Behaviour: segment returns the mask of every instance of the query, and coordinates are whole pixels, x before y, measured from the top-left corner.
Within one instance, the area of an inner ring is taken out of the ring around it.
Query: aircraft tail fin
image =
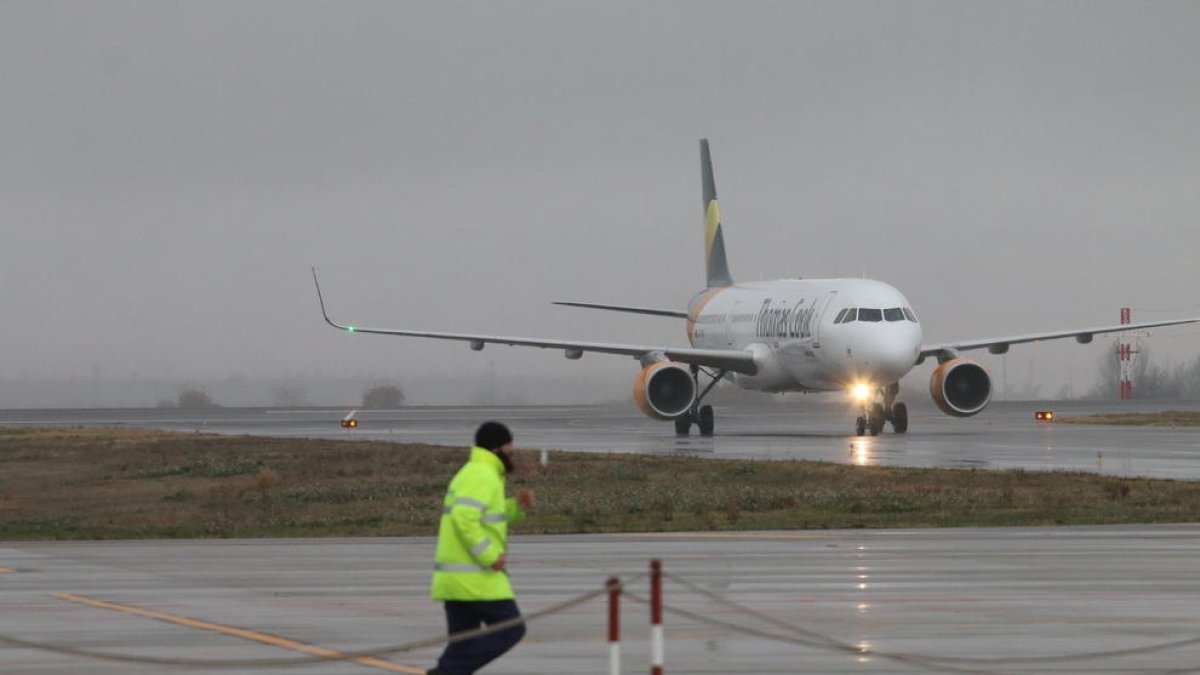
[[[701,139],[700,144],[701,154],[703,202],[706,228],[705,237],[707,287],[716,287],[731,286],[733,282],[728,266],[722,230],[721,217],[716,192],[708,139]]]

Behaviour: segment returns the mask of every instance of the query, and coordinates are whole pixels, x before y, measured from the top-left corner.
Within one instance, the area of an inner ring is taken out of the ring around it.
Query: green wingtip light
[[[355,332],[356,328],[352,326],[348,326],[347,329],[347,331],[351,333]]]

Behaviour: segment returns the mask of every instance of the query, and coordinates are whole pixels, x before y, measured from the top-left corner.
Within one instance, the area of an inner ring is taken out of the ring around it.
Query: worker
[[[508,524],[521,519],[535,504],[535,494],[530,490],[521,491],[515,499],[505,497],[505,479],[513,470],[513,437],[506,425],[489,420],[478,428],[468,461],[451,480],[443,504],[431,593],[433,599],[443,602],[450,636],[521,617],[507,571]],[[470,675],[511,649],[525,634],[525,624],[520,623],[500,631],[447,645],[437,664],[427,675]]]

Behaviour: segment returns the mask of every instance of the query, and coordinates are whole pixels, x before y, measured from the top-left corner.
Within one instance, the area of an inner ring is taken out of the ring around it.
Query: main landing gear
[[[899,383],[894,383],[877,391],[876,395],[882,398],[882,402],[877,401],[868,404],[864,401],[863,413],[856,420],[856,435],[860,436],[867,435],[875,436],[882,432],[886,423],[890,422],[895,433],[906,433],[908,428],[908,417],[907,408],[904,403],[894,401],[899,392]]]
[[[690,369],[696,389],[699,390],[699,377],[702,372],[712,380],[707,385],[694,400],[689,410],[683,414],[674,418],[674,422],[676,434],[680,436],[687,436],[693,423],[697,426],[701,437],[711,437],[714,431],[715,419],[712,405],[700,405],[703,399],[726,374],[727,370],[720,370],[713,372],[693,364]]]

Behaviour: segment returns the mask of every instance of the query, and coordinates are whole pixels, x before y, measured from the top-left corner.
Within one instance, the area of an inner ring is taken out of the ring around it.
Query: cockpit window
[[[847,323],[855,321],[857,318],[857,308],[850,308],[847,313],[843,320],[843,323]]]
[[[915,315],[910,308],[905,307],[903,310],[905,317],[910,321],[914,323],[918,323]]]
[[[905,317],[901,308],[888,308],[883,311],[884,319],[889,322],[895,322],[904,321]]]
[[[834,321],[835,324],[842,323],[846,316],[849,311],[849,308],[843,308],[836,317]]]
[[[874,309],[860,308],[858,311],[858,320],[869,322],[878,322],[882,320],[882,310],[878,309]]]

